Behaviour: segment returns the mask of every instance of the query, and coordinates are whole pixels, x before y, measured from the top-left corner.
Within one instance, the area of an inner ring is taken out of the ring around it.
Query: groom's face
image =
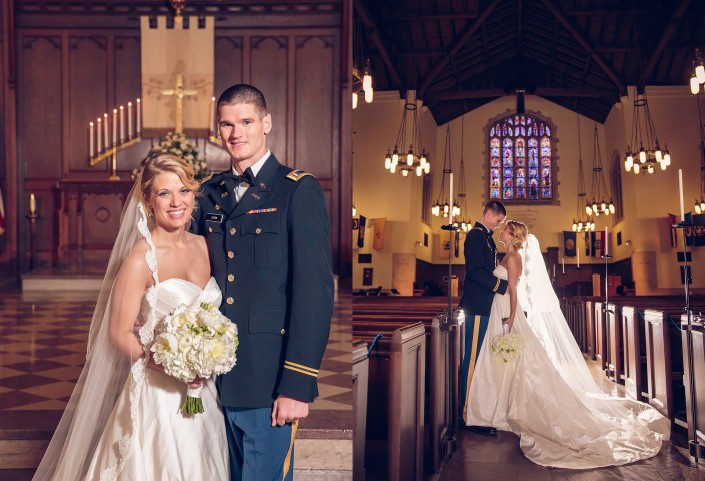
[[[487,211],[487,223],[485,224],[490,230],[494,230],[498,227],[505,221],[506,215],[502,214],[503,213],[496,214],[491,211]]]

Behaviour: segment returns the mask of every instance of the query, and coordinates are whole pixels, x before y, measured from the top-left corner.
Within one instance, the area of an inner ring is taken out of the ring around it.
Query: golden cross
[[[198,92],[195,90],[186,90],[183,86],[183,78],[182,74],[177,74],[176,79],[176,85],[174,89],[161,90],[161,95],[174,96],[176,99],[176,122],[175,133],[183,133],[183,97],[188,96],[195,96]]]

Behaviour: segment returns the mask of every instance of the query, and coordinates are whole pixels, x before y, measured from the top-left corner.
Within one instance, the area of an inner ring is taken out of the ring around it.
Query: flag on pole
[[[384,232],[385,228],[386,218],[377,218],[373,220],[374,226],[374,230],[373,249],[378,250],[383,250],[384,246]]]
[[[676,215],[668,213],[667,218],[668,216],[668,222],[670,229],[670,237],[671,247],[677,247],[678,245],[677,232],[677,228],[672,226],[678,223]]]

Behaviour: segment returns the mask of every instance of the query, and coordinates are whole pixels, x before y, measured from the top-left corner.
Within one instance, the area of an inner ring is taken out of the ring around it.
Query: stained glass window
[[[545,121],[529,115],[512,115],[497,122],[490,128],[489,143],[489,200],[512,201],[518,203],[553,200],[554,189],[553,184],[552,128]]]

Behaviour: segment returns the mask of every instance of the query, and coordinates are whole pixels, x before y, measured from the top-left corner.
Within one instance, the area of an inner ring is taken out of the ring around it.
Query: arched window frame
[[[488,200],[498,200],[508,205],[535,205],[558,204],[558,197],[556,175],[556,138],[555,127],[552,122],[532,112],[521,114],[504,114],[488,123],[486,128],[487,136],[486,187],[485,191]],[[513,198],[505,198],[508,176],[507,168],[511,168]],[[534,178],[538,184],[537,197],[532,199],[531,182]],[[524,169],[524,197],[516,197],[521,194],[521,174],[519,169]],[[530,172],[535,157],[538,176],[533,177]],[[548,177],[548,186],[541,183],[547,168]],[[495,173],[498,168],[499,174],[499,186],[496,185]],[[506,156],[511,152],[511,167]],[[543,187],[548,187],[548,193]],[[496,195],[498,188],[500,196]]]

